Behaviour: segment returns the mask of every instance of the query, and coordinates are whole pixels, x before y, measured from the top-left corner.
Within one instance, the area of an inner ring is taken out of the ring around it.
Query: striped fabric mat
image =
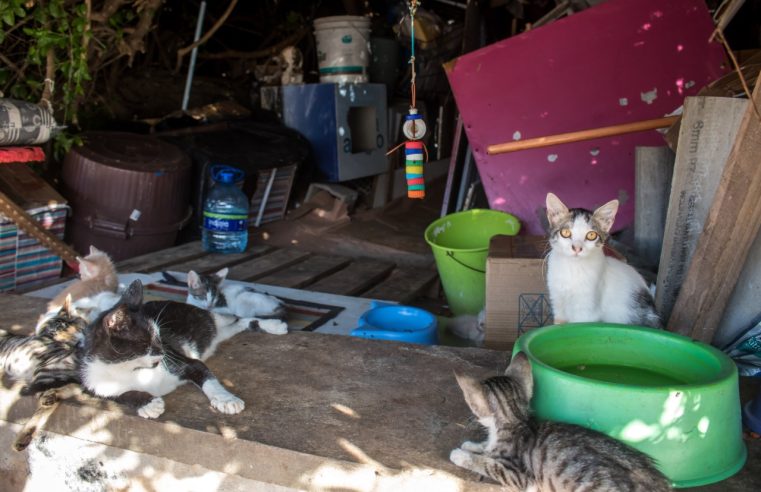
[[[343,307],[279,297],[285,304],[287,313],[286,320],[290,331],[313,331],[334,318],[345,308]],[[185,302],[187,295],[187,287],[156,282],[145,285],[144,290],[144,301],[161,300],[171,300],[181,302]]]

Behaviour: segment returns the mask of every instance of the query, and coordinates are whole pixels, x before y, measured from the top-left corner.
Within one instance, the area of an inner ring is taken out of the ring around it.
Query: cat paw
[[[227,414],[236,414],[241,412],[245,408],[245,404],[243,400],[230,393],[213,396],[210,400],[211,406],[219,412]]]
[[[270,334],[279,335],[287,334],[288,330],[287,323],[279,320],[273,319],[269,319],[265,320],[259,320],[258,323],[259,328],[263,331]]]
[[[470,454],[466,451],[460,448],[455,448],[457,449],[452,450],[449,457],[450,461],[456,465],[462,467],[466,467],[467,463],[469,463],[470,459]]]
[[[485,443],[479,443],[471,441],[466,441],[461,444],[460,449],[470,452],[475,453],[483,453],[485,450]]]
[[[155,397],[148,403],[144,405],[137,410],[138,415],[143,418],[152,419],[158,418],[165,410],[165,406],[163,398],[159,397]]]

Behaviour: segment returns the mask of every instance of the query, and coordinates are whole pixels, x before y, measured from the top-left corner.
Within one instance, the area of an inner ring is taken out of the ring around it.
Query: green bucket
[[[490,238],[496,235],[516,235],[520,229],[520,221],[512,215],[504,212],[486,209],[475,209],[448,215],[436,220],[426,228],[425,239],[432,249],[443,287],[451,310],[455,315],[468,314],[476,314],[484,308],[485,296],[485,268]]]

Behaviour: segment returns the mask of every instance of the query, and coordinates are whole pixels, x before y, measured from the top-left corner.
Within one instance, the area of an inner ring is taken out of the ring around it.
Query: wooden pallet
[[[404,266],[397,267],[396,263],[363,258],[354,258],[320,254],[289,248],[277,248],[264,245],[252,245],[245,253],[223,255],[204,252],[199,241],[195,241],[171,248],[122,261],[116,265],[119,272],[148,273],[163,271],[213,273],[225,267],[229,268],[228,278],[232,279],[334,294],[370,298],[407,303],[422,295],[439,276],[434,268],[425,268]]]

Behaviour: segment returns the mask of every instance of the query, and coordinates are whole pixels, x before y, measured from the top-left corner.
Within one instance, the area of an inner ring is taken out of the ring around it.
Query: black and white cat
[[[579,208],[569,209],[553,192],[546,196],[547,216],[550,225],[549,240],[551,248],[547,262],[547,284],[555,325],[570,322],[605,322],[660,327],[661,321],[655,310],[653,296],[642,276],[631,266],[617,259],[603,254],[603,247],[614,222],[619,203],[615,199],[592,211]]]
[[[137,279],[127,289],[114,307],[102,313],[86,328],[81,349],[81,384],[86,391],[96,396],[115,400],[136,407],[139,415],[146,418],[156,418],[164,412],[164,402],[162,397],[188,381],[198,386],[208,398],[212,407],[223,413],[234,414],[244,410],[244,402],[225,388],[202,361],[211,356],[219,343],[245,330],[266,324],[286,324],[277,320],[250,320],[215,313],[182,303],[170,301],[155,301],[143,303],[143,286]],[[278,326],[280,330],[287,330],[286,326]]]
[[[186,303],[221,314],[230,314],[244,318],[268,318],[283,319],[285,315],[285,306],[281,300],[273,296],[254,291],[250,288],[240,284],[224,283],[228,272],[228,268],[224,268],[211,275],[199,275],[194,271],[190,271],[187,276],[188,294]]]

